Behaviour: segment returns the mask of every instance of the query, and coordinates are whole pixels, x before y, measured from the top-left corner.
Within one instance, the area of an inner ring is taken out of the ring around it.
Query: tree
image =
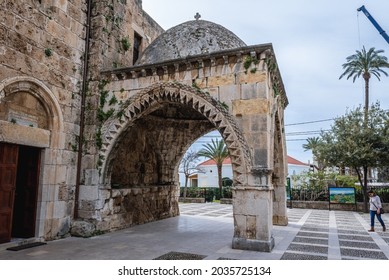
[[[389,68],[388,59],[384,56],[380,54],[384,52],[383,50],[377,50],[373,47],[366,51],[365,47],[363,47],[362,51],[356,51],[356,54],[351,55],[346,58],[347,62],[342,65],[343,69],[345,69],[344,73],[338,79],[344,78],[342,77],[347,76],[347,80],[352,77],[354,83],[357,77],[358,79],[361,75],[365,82],[365,119],[367,118],[369,105],[369,80],[373,74],[379,81],[381,74],[388,76],[388,74],[380,68]]]
[[[330,129],[321,133],[320,145],[317,147],[318,155],[321,161],[325,162],[327,166],[344,166],[353,168],[356,172],[364,194],[364,202],[365,212],[367,209],[368,195],[367,197],[368,167],[372,168],[389,165],[389,148],[388,144],[389,130],[389,112],[381,109],[378,103],[372,106],[368,112],[368,117],[365,116],[365,110],[359,107],[353,111],[348,112],[345,116],[337,118]]]
[[[311,150],[314,158],[314,161],[317,161],[318,157],[317,156],[317,148],[320,143],[320,138],[318,137],[308,137],[307,139],[307,143],[302,145],[302,146],[305,152]],[[322,169],[322,164],[318,162],[318,165],[319,169]]]
[[[216,140],[212,139],[212,143],[210,143],[203,145],[203,149],[201,149],[198,153],[199,157],[200,156],[206,157],[215,161],[216,163],[218,175],[218,184],[221,196],[222,196],[222,168],[223,162],[229,155],[228,150],[223,140],[220,140],[216,139]]]
[[[197,163],[200,159],[198,153],[191,150],[184,155],[184,156],[181,161],[179,169],[179,173],[183,173],[185,176],[185,183],[183,197],[186,198],[188,181],[189,177],[194,174],[204,172],[198,167]]]

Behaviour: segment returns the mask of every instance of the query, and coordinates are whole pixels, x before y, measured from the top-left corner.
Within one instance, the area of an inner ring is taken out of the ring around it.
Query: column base
[[[236,237],[234,237],[232,241],[232,248],[235,249],[248,250],[252,251],[267,252],[271,252],[275,245],[274,239],[273,237],[268,241],[264,241],[252,239],[248,239]]]
[[[284,216],[273,216],[273,225],[286,226],[288,225],[288,217]]]

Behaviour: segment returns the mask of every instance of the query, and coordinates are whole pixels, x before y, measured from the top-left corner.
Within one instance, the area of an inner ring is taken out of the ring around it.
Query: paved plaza
[[[232,205],[221,205],[213,202],[205,204],[180,204],[180,216],[133,227],[126,229],[89,238],[81,238],[71,237],[59,240],[50,241],[45,245],[17,251],[6,250],[11,244],[0,244],[0,259],[21,260],[98,260],[102,259],[113,260],[190,259],[221,260],[229,259],[246,260],[365,260],[376,259],[385,260],[389,259],[389,232],[382,232],[382,228],[376,220],[376,232],[366,232],[369,228],[369,214],[346,211],[336,211],[288,208],[289,226],[274,226],[273,234],[275,241],[275,246],[271,253],[237,250],[231,248],[233,233],[233,224]],[[389,225],[389,214],[385,214],[382,219]]]

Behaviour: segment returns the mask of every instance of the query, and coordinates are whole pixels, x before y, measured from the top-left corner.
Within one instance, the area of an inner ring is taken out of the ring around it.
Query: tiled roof
[[[297,165],[308,166],[308,164],[302,162],[292,157],[288,156],[287,155],[287,160],[288,164],[289,164]]]

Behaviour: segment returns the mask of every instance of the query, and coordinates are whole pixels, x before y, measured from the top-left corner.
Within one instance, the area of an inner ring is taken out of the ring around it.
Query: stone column
[[[272,235],[273,199],[274,188],[269,185],[269,175],[271,171],[265,168],[260,168],[255,171],[256,175],[250,175],[251,179],[248,186],[237,186],[233,188],[233,201],[234,223],[234,235],[232,243],[232,248],[237,249],[267,252],[271,252],[274,246],[274,239]]]
[[[273,219],[273,224],[276,225],[284,226],[288,225],[287,207],[286,194],[286,187],[280,184],[281,185],[277,185],[274,187],[274,191],[273,212],[274,212]]]

